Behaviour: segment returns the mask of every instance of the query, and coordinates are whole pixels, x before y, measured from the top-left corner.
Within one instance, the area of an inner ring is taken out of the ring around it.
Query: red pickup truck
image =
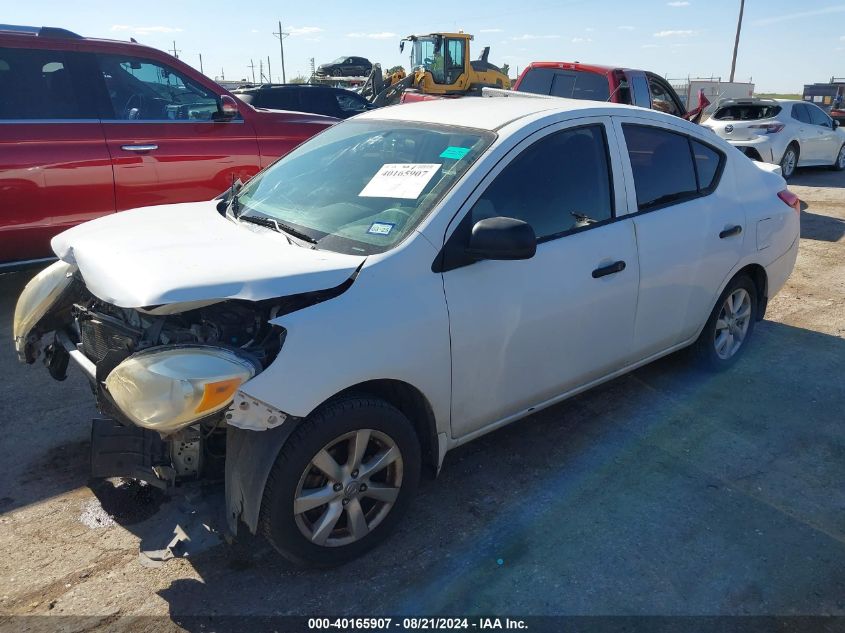
[[[514,85],[513,90],[545,95],[629,104],[658,110],[686,118],[687,110],[675,91],[665,79],[653,73],[646,71],[576,62],[533,62],[526,67]]]
[[[337,119],[302,113],[259,111],[238,100],[220,86],[171,55],[137,43],[84,38],[63,29],[0,25],[0,271],[51,258],[50,239],[66,228],[99,216],[136,207],[211,199],[231,185],[233,178],[247,179],[309,137],[335,123]]]

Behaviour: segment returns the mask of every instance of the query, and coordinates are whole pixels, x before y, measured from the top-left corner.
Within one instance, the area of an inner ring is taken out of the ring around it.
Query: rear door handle
[[[626,263],[620,260],[609,265],[598,268],[592,271],[592,278],[598,278],[623,271],[626,267]]]
[[[122,150],[134,152],[144,152],[153,151],[158,149],[158,145],[154,144],[142,144],[138,145],[122,145],[121,148]]]
[[[719,233],[720,239],[724,239],[728,237],[740,234],[742,231],[742,227],[738,225],[724,230]]]

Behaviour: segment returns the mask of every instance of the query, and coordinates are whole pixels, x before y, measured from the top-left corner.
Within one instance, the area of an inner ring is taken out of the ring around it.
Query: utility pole
[[[201,74],[204,74],[203,68],[202,55],[203,54],[199,53],[199,57],[200,69]]]
[[[744,0],[740,0],[740,10],[738,20],[734,47],[730,75],[730,82],[734,82],[737,54],[743,17],[744,7]]]
[[[173,48],[167,52],[171,52],[174,57],[178,59],[179,59],[178,53],[181,52],[181,49],[176,49],[175,39],[173,42]]]
[[[267,70],[268,80],[271,85],[272,83],[272,75],[271,73],[270,58],[268,54],[268,63]]]
[[[254,84],[256,83],[255,78],[255,66],[253,61],[251,58],[249,67],[247,68],[250,68],[252,73],[252,83]]]
[[[315,74],[315,58],[311,57],[309,60],[310,69],[310,73],[309,78],[313,78]]]
[[[264,79],[263,66],[263,61],[261,58],[259,61],[259,80],[261,84],[265,83]]]
[[[282,83],[286,83],[283,40],[290,34],[285,32],[282,29],[282,24],[280,20],[278,23],[278,32],[274,32],[273,35],[279,38],[280,42],[280,50],[282,69]]]

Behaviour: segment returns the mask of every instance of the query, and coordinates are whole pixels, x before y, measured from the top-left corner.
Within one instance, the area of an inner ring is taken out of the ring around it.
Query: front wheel
[[[709,369],[724,370],[733,365],[747,346],[753,332],[756,319],[758,302],[756,287],[750,278],[743,275],[732,280],[720,296],[694,347],[694,351],[701,365]]]
[[[796,145],[790,144],[785,151],[780,164],[782,175],[785,180],[790,179],[794,173],[798,163],[799,157],[799,151]]]
[[[840,148],[837,155],[836,159],[831,168],[836,171],[841,171],[845,170],[845,143]]]
[[[269,476],[262,501],[261,526],[263,534],[284,557],[300,565],[330,566],[339,564],[356,557],[383,541],[405,511],[417,488],[420,472],[420,446],[410,421],[397,409],[383,400],[359,396],[340,399],[323,405],[294,431],[283,447]]]

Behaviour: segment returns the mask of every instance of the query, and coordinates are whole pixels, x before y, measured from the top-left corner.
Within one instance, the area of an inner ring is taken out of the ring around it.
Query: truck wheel
[[[263,496],[260,523],[262,533],[285,558],[299,565],[328,566],[340,564],[360,555],[383,541],[406,510],[417,488],[421,468],[420,446],[411,422],[397,409],[385,401],[361,395],[331,401],[320,407],[297,428],[283,446],[270,473]]]

